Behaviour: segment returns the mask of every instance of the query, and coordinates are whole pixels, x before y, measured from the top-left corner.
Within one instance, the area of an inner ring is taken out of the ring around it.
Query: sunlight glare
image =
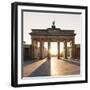
[[[58,51],[58,49],[57,42],[51,42],[50,49],[50,53],[53,55],[57,55]],[[64,49],[64,43],[62,42],[60,42],[60,53],[62,53]],[[46,41],[44,44],[44,46],[48,51],[48,43]]]

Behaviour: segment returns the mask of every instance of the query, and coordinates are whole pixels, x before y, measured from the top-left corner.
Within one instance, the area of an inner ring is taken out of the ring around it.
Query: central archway
[[[51,42],[50,52],[51,56],[57,56],[58,52],[57,47],[57,42]]]
[[[50,53],[52,58],[54,55],[54,57],[58,57],[58,46],[57,42],[51,42]],[[64,43],[62,42],[60,42],[59,48],[60,46],[59,54],[60,52],[60,57],[64,57]]]
[[[58,57],[58,43],[56,42],[50,42],[50,52],[49,50],[50,57]],[[60,42],[60,46],[59,44],[60,50],[59,51],[60,55],[59,56],[64,58],[64,43],[62,42]],[[44,42],[44,47],[47,52],[48,52],[48,42]],[[49,54],[45,55],[48,56],[48,55]],[[44,54],[45,54],[45,53],[44,52]]]

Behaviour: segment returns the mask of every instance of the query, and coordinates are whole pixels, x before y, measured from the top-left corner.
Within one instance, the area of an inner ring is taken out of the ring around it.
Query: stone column
[[[75,50],[74,39],[72,41],[72,58],[75,58]]]
[[[42,58],[44,58],[44,42],[42,42]]]
[[[40,59],[43,59],[43,45],[44,45],[42,40],[41,42],[40,40]]]
[[[57,47],[58,51],[58,59],[60,59],[60,42],[58,40],[57,45],[58,43],[58,49]]]
[[[34,59],[35,53],[35,42],[32,38],[32,59]]]
[[[66,39],[64,43],[65,55],[65,59],[67,59],[67,43]]]
[[[44,54],[43,56],[44,52],[44,42],[42,40],[42,59],[44,58]]]
[[[70,41],[70,60],[72,57],[72,41]]]
[[[34,58],[37,59],[37,41],[35,41],[34,44]]]
[[[51,58],[50,53],[50,42],[48,42],[48,59],[50,59]]]

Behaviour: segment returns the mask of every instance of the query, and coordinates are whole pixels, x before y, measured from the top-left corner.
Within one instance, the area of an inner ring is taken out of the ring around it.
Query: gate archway
[[[57,44],[57,56],[59,60],[60,58],[60,42],[63,42],[64,44],[64,57],[66,60],[68,55],[67,50],[67,42],[70,42],[72,50],[71,51],[71,57],[74,58],[75,56],[74,57],[75,53],[74,46],[75,41],[75,37],[76,33],[75,35],[74,30],[61,30],[60,28],[56,28],[55,23],[54,21],[52,24],[52,27],[51,28],[43,29],[32,29],[32,32],[30,33],[32,41],[32,56],[34,60],[35,56],[35,50],[36,48],[34,47],[37,47],[37,42],[41,43],[40,44],[40,49],[39,47],[40,51],[40,56],[39,54],[40,59],[43,59],[43,54],[44,46],[44,42],[47,42],[48,51],[47,49],[48,54],[47,55],[48,59],[52,58],[51,57],[50,52],[51,42],[56,42]]]

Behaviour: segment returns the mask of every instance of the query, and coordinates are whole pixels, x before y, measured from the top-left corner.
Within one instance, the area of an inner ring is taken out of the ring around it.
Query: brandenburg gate
[[[60,59],[60,42],[63,42],[64,44],[64,58],[67,59],[67,52],[68,54],[67,49],[67,42],[70,42],[71,48],[71,58],[74,58],[75,53],[74,49],[75,37],[76,33],[75,35],[74,30],[63,30],[59,28],[56,28],[55,23],[55,21],[53,21],[51,28],[43,29],[32,29],[32,32],[28,34],[32,35],[31,36],[32,42],[32,56],[34,59],[35,55],[35,50],[38,44],[37,44],[39,41],[40,45],[40,49],[39,47],[40,51],[40,57],[39,55],[40,59],[43,59],[43,52],[44,42],[47,42],[48,44],[48,55],[47,56],[49,60],[51,58],[50,51],[50,46],[51,44],[49,43],[53,42],[57,42],[57,49],[58,51],[57,58]]]

